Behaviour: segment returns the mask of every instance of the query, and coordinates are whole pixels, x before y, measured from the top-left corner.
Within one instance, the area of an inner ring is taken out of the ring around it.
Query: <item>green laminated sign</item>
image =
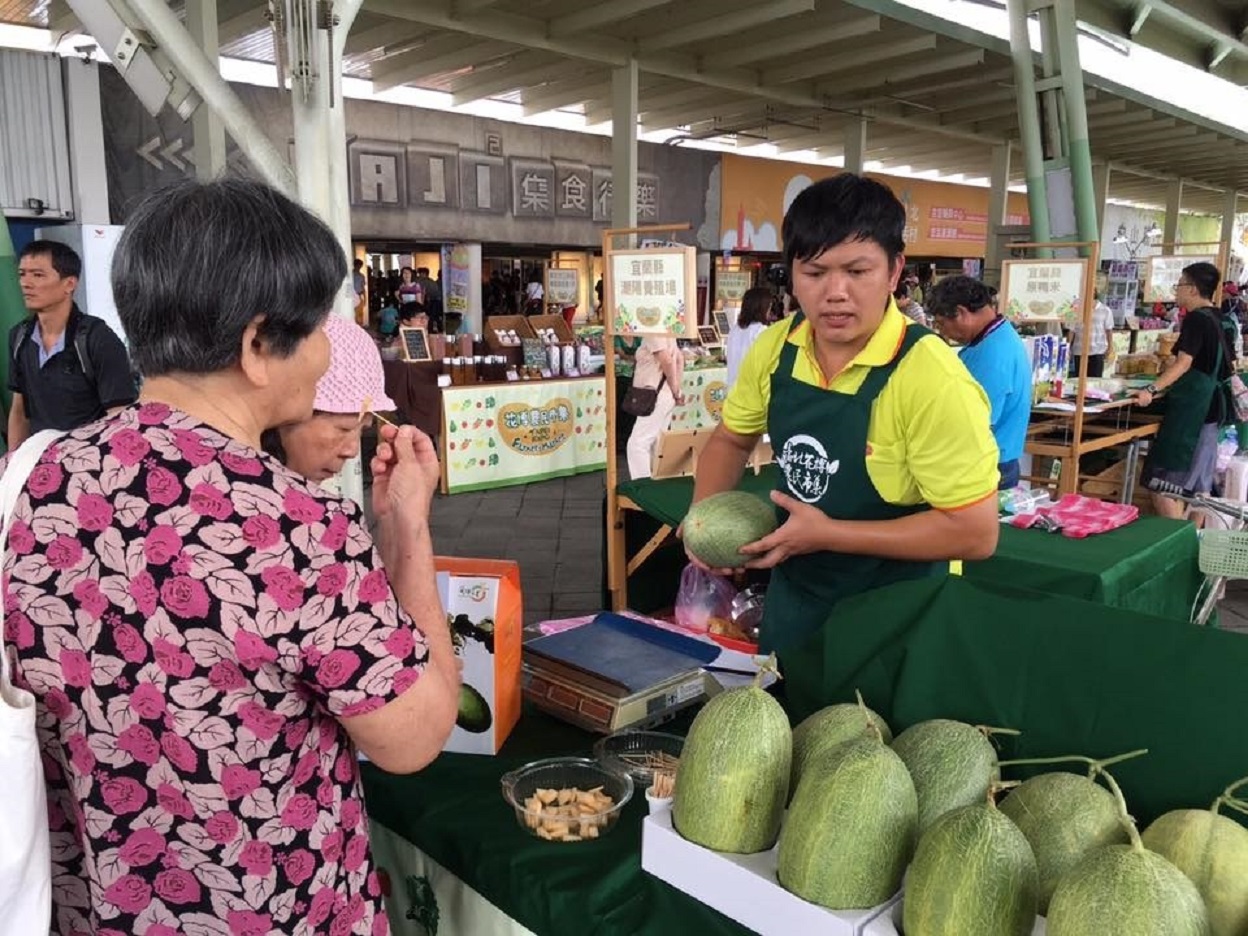
[[[679,431],[714,428],[720,421],[723,404],[727,394],[726,367],[713,368],[685,371],[682,380],[682,392],[686,402],[684,406],[674,408],[668,427],[668,431]]]

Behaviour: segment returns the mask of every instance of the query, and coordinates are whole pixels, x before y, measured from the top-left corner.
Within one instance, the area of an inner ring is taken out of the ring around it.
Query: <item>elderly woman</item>
[[[113,260],[113,294],[145,385],[138,405],[69,433],[45,454],[27,483],[9,534],[7,631],[21,681],[35,694],[49,800],[53,863],[54,934],[169,934],[180,932],[377,934],[388,931],[377,875],[373,873],[357,767],[357,748],[388,772],[413,772],[436,757],[454,722],[459,676],[436,592],[427,517],[438,468],[430,441],[412,430],[387,428],[373,464],[378,551],[361,523],[357,507],[314,486],[259,450],[264,430],[307,420],[331,351],[323,324],[347,274],[344,255],[329,229],[288,199],[254,182],[185,183],[149,198],[132,213]]]

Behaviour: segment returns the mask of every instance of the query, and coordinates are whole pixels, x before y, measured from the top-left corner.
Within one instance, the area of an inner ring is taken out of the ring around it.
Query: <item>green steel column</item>
[[[17,272],[17,262],[7,223],[0,215],[0,396],[3,400],[6,423],[11,397],[8,387],[9,365],[10,361],[7,344],[8,331],[26,316],[25,306],[21,295]]]
[[[1051,237],[1044,169],[1044,154],[1039,113],[1035,88],[1034,66],[1028,26],[1028,13],[1026,0],[1008,0],[1011,48],[1016,84],[1020,131],[1024,160],[1032,237],[1035,242],[1049,242]]]
[[[1072,181],[1079,241],[1100,243],[1096,191],[1093,174],[1083,77],[1079,54],[1074,5],[1074,0],[1054,0],[1053,13],[1065,103],[1068,155]]]

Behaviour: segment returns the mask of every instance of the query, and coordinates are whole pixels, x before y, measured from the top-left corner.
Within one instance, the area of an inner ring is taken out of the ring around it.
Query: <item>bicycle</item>
[[[1222,518],[1228,525],[1224,528],[1206,528],[1199,531],[1198,565],[1205,578],[1193,602],[1190,619],[1193,624],[1205,626],[1224,593],[1226,582],[1231,579],[1248,579],[1248,504],[1209,495],[1199,494],[1168,482],[1155,479],[1147,484],[1149,490],[1185,503],[1189,508],[1202,511],[1208,516]]]

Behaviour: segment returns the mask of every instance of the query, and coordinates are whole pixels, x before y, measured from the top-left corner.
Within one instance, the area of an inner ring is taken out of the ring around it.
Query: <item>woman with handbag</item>
[[[308,420],[331,350],[324,324],[347,276],[346,260],[335,236],[306,210],[258,182],[225,180],[204,184],[184,182],[152,195],[130,213],[113,261],[113,295],[145,384],[138,405],[64,435],[45,451],[23,485],[7,532],[5,644],[16,651],[15,682],[33,694],[47,791],[53,934],[210,932],[255,933],[314,931],[369,936],[389,931],[371,856],[358,767],[360,751],[388,772],[411,773],[436,757],[455,722],[459,671],[437,594],[427,513],[439,473],[431,442],[410,427],[385,427],[372,470],[377,549],[355,505],[305,480],[260,450],[264,430]],[[1,484],[11,486],[18,472],[7,467]]]
[[[686,402],[681,392],[684,364],[684,358],[675,338],[650,336],[644,338],[636,353],[632,385],[622,404],[625,411],[637,417],[626,446],[629,477],[633,480],[651,477],[655,447],[660,436],[666,428],[673,409]]]

